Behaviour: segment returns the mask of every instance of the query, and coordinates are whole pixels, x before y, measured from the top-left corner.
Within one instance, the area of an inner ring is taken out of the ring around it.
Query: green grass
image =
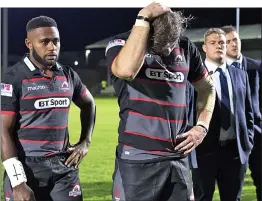
[[[119,119],[118,116],[118,109],[117,100],[114,98],[96,98],[97,112],[97,116],[96,125],[91,146],[90,147],[88,155],[84,159],[79,167],[80,171],[80,181],[81,181],[84,199],[85,201],[106,200],[108,201],[111,200],[111,196],[112,174],[114,166],[115,147],[117,142],[117,131]],[[78,140],[80,131],[79,115],[79,111],[73,104],[72,106],[69,118],[70,142],[75,144]],[[250,175],[249,170],[246,176],[245,181],[242,197],[242,201],[255,201],[255,192]],[[218,201],[219,197],[216,190],[214,197],[214,201]]]

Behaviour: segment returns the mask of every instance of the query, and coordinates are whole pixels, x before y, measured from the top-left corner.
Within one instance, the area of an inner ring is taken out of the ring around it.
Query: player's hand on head
[[[198,126],[195,126],[187,132],[184,133],[178,136],[180,137],[177,138],[185,138],[185,140],[184,140],[175,147],[175,150],[179,151],[184,152],[185,155],[188,154],[194,150],[203,140],[206,135],[206,133],[202,127]]]
[[[68,150],[67,150],[70,154],[66,161],[65,160],[65,165],[68,165],[66,166],[71,167],[73,164],[75,168],[79,168],[78,167],[85,155],[86,156],[88,152],[89,143],[85,142],[80,142],[82,143],[78,143],[68,148]]]
[[[151,20],[169,11],[171,11],[170,8],[158,2],[154,1],[154,2],[150,4],[141,10],[140,9],[139,15],[142,15],[149,18]]]
[[[25,183],[21,183],[20,185],[14,187],[13,190],[13,197],[14,201],[36,201],[34,194],[31,188]]]

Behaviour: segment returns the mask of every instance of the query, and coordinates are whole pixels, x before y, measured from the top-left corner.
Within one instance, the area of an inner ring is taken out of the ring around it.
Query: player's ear
[[[206,53],[206,45],[204,43],[202,46],[203,51]]]
[[[29,50],[32,50],[33,48],[32,42],[27,38],[25,40],[25,44]]]

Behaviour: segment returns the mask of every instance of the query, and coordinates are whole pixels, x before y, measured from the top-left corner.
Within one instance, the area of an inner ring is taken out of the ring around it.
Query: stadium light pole
[[[239,34],[240,17],[240,8],[236,8],[236,29]]]
[[[2,16],[1,20],[2,30],[2,35],[1,39],[2,45],[1,54],[2,58],[1,59],[2,63],[1,68],[1,72],[3,72],[7,69],[8,65],[8,8],[1,8],[2,12],[1,14]]]
[[[0,24],[1,22],[0,27],[0,71],[2,75],[2,40],[3,42],[2,37],[2,23],[3,25],[2,20],[2,8],[0,8]],[[1,77],[0,75],[0,79],[1,81]]]

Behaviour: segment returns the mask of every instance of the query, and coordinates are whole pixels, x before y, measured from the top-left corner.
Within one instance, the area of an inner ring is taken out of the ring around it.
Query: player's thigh
[[[166,183],[165,190],[162,194],[161,199],[162,200],[170,201],[174,200],[181,201],[187,201],[194,200],[193,189],[193,185],[191,177],[190,169],[188,164],[188,160],[189,159],[186,158],[182,159],[170,161],[171,167],[172,165],[171,174],[171,179],[169,183]]]
[[[82,190],[78,174],[78,169],[76,169],[73,167],[71,167],[70,170],[59,179],[55,182],[53,189],[52,189],[50,194],[53,200],[56,201],[62,200],[65,201],[82,201],[83,199]]]
[[[161,193],[170,171],[170,167],[168,166],[168,162],[142,163],[129,163],[119,160],[118,159],[118,164],[122,180],[125,197],[126,201],[142,200],[145,201],[158,201]]]

